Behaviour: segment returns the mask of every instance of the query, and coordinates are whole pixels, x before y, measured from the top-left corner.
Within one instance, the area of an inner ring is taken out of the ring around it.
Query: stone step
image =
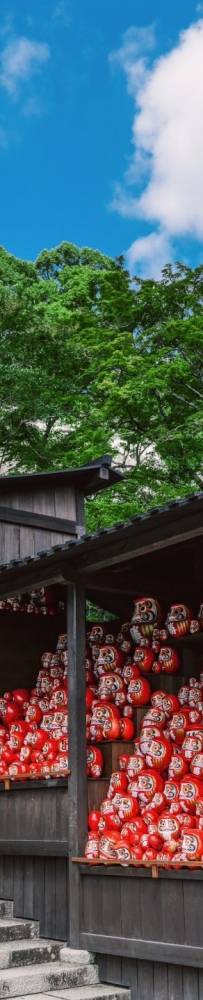
[[[121,987],[103,984],[92,986],[87,986],[64,989],[54,990],[53,992],[40,994],[29,995],[29,1000],[55,1000],[56,997],[59,1000],[130,1000],[131,995],[130,990],[124,987]],[[23,999],[26,1000],[26,995]]]
[[[13,916],[13,902],[11,901],[4,900],[0,900],[0,918],[5,918],[3,917],[12,918]]]
[[[59,961],[60,959],[61,942],[49,940],[49,939],[36,938],[32,940],[15,940],[12,942],[8,941],[0,944],[0,970],[2,969],[42,964]]]
[[[31,994],[48,993],[54,994],[55,990],[87,986],[91,986],[98,983],[98,970],[96,966],[92,964],[78,967],[55,962],[51,963],[42,964],[38,966],[34,965],[27,967],[22,967],[0,971],[0,1000],[7,1000],[5,998],[30,996]]]
[[[39,938],[39,925],[37,921],[26,920],[17,918],[5,918],[0,920],[0,942],[25,940]]]

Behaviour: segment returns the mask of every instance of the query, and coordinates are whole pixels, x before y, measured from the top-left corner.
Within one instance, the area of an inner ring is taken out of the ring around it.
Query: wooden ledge
[[[94,859],[90,860],[84,857],[72,858],[71,859],[73,863],[89,865],[89,867],[101,865],[105,867],[115,866],[125,868],[142,868],[151,870],[152,878],[159,878],[159,869],[173,870],[183,871],[185,869],[194,870],[203,869],[203,862],[187,862],[179,863],[171,861],[159,862],[153,861],[135,861],[131,860],[128,862],[123,863],[116,859],[114,860]]]
[[[3,783],[6,791],[10,791],[11,785],[15,784],[22,784],[27,781],[37,781],[38,777],[37,772],[32,774],[28,773],[23,775],[22,777],[18,776],[16,778],[11,776],[8,774],[0,775],[0,783]],[[52,776],[51,774],[47,778],[40,775],[39,780],[45,782],[46,787],[46,780],[55,780],[58,778],[66,778],[71,774],[70,770],[67,770],[65,775],[61,775],[61,772],[57,775]]]

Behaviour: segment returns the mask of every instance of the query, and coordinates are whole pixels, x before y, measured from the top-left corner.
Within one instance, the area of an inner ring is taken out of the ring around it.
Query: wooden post
[[[85,677],[85,588],[79,584],[71,584],[68,588],[68,680],[69,720],[69,760],[70,776],[68,780],[68,844],[69,866],[69,946],[75,948],[79,948],[80,918],[80,875],[78,867],[72,863],[72,856],[84,856],[84,849],[87,833],[87,785],[86,762],[86,711],[85,696],[86,692]]]

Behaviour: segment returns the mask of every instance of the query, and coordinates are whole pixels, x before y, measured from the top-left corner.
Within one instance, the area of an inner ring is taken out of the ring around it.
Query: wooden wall
[[[39,921],[40,935],[62,941],[67,941],[68,913],[67,901],[68,897],[68,862],[66,857],[20,856],[12,855],[8,856],[0,855],[0,898],[14,900],[14,916],[35,919]]]
[[[68,779],[58,779],[53,779],[42,781],[12,782],[10,791],[5,791],[4,786],[0,783],[0,847],[15,853],[15,848],[22,853],[29,853],[32,849],[45,852],[51,850],[58,854],[63,843],[66,849],[67,841],[68,815]]]
[[[51,517],[65,519],[75,522],[77,518],[76,503],[76,492],[73,486],[61,486],[47,488],[45,483],[43,488],[32,483],[26,488],[14,492],[13,487],[9,489],[9,477],[7,492],[0,492],[0,506],[4,507]],[[54,526],[37,528],[24,524],[12,524],[12,517],[11,524],[0,520],[0,563],[4,564],[16,558],[21,558],[34,555],[40,551],[45,550],[59,543],[63,543],[73,536],[64,527],[54,530]]]
[[[81,876],[82,890],[80,946],[97,953],[101,979],[107,982],[131,987],[132,1000],[203,1000],[203,872],[162,872],[158,879],[152,879],[150,872],[125,869],[91,869],[81,866]]]
[[[131,1000],[203,1000],[203,969],[180,965],[178,966],[171,963],[152,962],[145,960],[139,960],[120,957],[97,955],[100,976],[100,980],[111,984],[128,987],[131,991]]]

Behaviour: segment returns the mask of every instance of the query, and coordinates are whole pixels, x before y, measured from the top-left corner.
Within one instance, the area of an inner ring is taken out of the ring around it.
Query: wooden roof
[[[111,456],[106,454],[82,466],[71,469],[49,471],[41,473],[29,473],[11,476],[0,476],[0,495],[4,493],[23,492],[28,489],[33,490],[39,487],[45,490],[49,487],[72,485],[86,495],[91,494],[122,481],[122,475],[113,468],[111,468]]]
[[[114,526],[52,548],[25,559],[17,559],[8,564],[0,566],[0,597],[28,590],[36,586],[55,582],[65,584],[76,580],[85,584],[88,597],[100,606],[120,615],[131,611],[134,597],[146,594],[158,597],[163,604],[172,601],[190,601],[193,607],[203,596],[203,493],[198,493],[166,505],[162,508],[155,508],[142,515],[138,515],[130,520]]]

